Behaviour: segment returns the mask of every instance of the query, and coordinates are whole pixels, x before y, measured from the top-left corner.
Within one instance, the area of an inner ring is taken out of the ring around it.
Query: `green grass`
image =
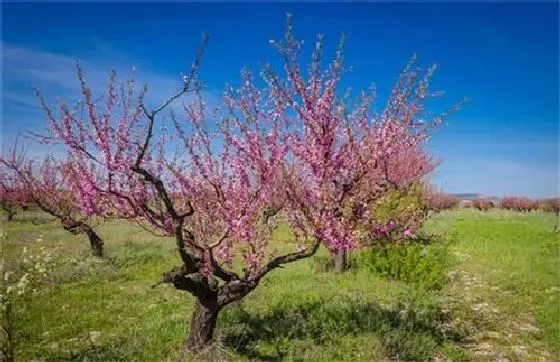
[[[453,240],[456,252],[466,256],[460,265],[461,269],[479,277],[489,287],[481,291],[483,299],[496,305],[508,315],[518,320],[519,324],[535,323],[539,330],[533,337],[544,340],[553,353],[560,359],[560,315],[559,311],[560,281],[560,249],[559,234],[553,231],[556,220],[555,215],[536,212],[526,214],[500,210],[485,212],[475,212],[462,210],[443,214],[433,219],[429,226]]]
[[[213,358],[232,360],[309,360],[313,361],[432,360],[436,356],[454,360],[491,360],[476,352],[494,333],[506,336],[489,342],[495,353],[503,353],[511,359],[524,360],[515,349],[523,345],[529,358],[545,354],[545,360],[555,360],[553,354],[558,352],[558,280],[559,276],[558,235],[553,233],[554,217],[543,213],[521,214],[496,211],[481,213],[469,209],[438,214],[430,220],[426,229],[442,236],[451,251],[444,271],[434,267],[412,268],[414,278],[396,278],[369,268],[354,268],[343,274],[317,272],[317,266],[327,255],[322,249],[319,256],[296,263],[270,273],[252,294],[221,312],[217,333],[218,347]],[[48,246],[56,251],[62,262],[42,289],[16,308],[16,360],[127,360],[156,361],[177,359],[181,344],[187,333],[194,300],[190,296],[167,285],[149,288],[163,273],[179,263],[173,240],[157,237],[129,224],[113,222],[99,226],[100,235],[106,240],[107,258],[101,262],[90,257],[86,239],[66,232],[47,218],[33,225],[30,220],[40,215],[17,215],[14,222],[4,224],[3,255],[10,260],[23,245],[33,246],[40,234]],[[482,282],[466,291],[462,280],[452,277],[444,284],[438,276],[449,271],[465,273]],[[494,319],[470,309],[486,302],[507,317]],[[438,288],[425,288],[418,284],[424,269],[437,274]],[[275,235],[282,249],[288,248],[289,230],[284,227]],[[513,331],[518,326],[536,325],[538,332]]]

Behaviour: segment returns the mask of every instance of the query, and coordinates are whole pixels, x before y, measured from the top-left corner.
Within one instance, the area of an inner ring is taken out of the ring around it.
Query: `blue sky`
[[[438,3],[394,4],[367,3],[345,4],[140,4],[105,4],[2,4],[2,141],[9,144],[17,132],[28,129],[41,130],[44,120],[36,105],[32,87],[37,85],[54,101],[58,98],[72,99],[78,95],[73,60],[80,57],[93,87],[102,89],[111,68],[126,77],[131,66],[136,66],[139,81],[148,81],[153,99],[163,98],[177,88],[179,72],[187,70],[204,31],[211,36],[200,74],[210,97],[217,97],[226,82],[236,83],[243,65],[257,71],[259,62],[278,64],[279,57],[268,41],[283,36],[286,12],[293,12],[296,34],[305,41],[309,51],[317,33],[325,34],[327,56],[331,55],[342,33],[347,35],[346,60],[354,69],[345,80],[355,90],[366,88],[374,81],[381,96],[386,95],[404,65],[415,51],[423,65],[438,63],[440,68],[433,82],[434,89],[445,89],[446,95],[444,105],[453,103],[465,95],[471,100],[432,140],[430,147],[443,162],[434,175],[434,182],[448,192],[479,192],[486,195],[501,196],[510,194],[543,197],[558,195],[559,153],[559,94],[558,3],[467,4]]]

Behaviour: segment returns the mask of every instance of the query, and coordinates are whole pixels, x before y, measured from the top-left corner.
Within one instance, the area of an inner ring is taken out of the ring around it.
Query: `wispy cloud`
[[[96,44],[96,49],[85,56],[77,54],[74,56],[46,51],[10,44],[3,44],[2,62],[3,66],[3,136],[4,140],[13,138],[14,134],[27,128],[41,128],[44,120],[38,106],[38,101],[33,88],[38,88],[49,104],[62,100],[72,103],[80,98],[80,88],[76,71],[76,61],[79,59],[90,87],[95,91],[105,92],[111,70],[115,70],[120,81],[130,78],[132,67],[136,69],[136,85],[147,84],[149,89],[146,100],[149,106],[156,106],[180,89],[181,85],[179,70],[176,75],[163,73],[143,66],[133,58],[101,44]],[[204,95],[206,102],[210,105],[217,104],[221,90],[205,90]],[[176,103],[174,107],[181,108],[181,103]]]

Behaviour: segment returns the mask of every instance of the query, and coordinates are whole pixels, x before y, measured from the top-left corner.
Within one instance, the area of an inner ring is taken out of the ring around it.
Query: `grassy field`
[[[553,232],[555,216],[542,213],[525,214],[501,211],[479,212],[471,210],[455,210],[431,217],[425,230],[440,236],[439,243],[422,248],[419,254],[395,257],[389,264],[401,261],[404,267],[381,274],[365,251],[355,255],[355,267],[340,275],[321,271],[326,255],[323,249],[317,257],[296,263],[270,273],[256,290],[241,302],[231,306],[220,314],[216,346],[206,357],[217,360],[309,360],[314,361],[449,360],[458,361],[481,360],[555,361],[559,359],[559,274],[560,266],[558,234]],[[15,308],[16,360],[134,360],[147,361],[176,360],[181,342],[186,337],[193,301],[190,296],[167,285],[149,288],[162,274],[179,263],[172,240],[156,237],[136,227],[122,223],[107,223],[98,228],[107,245],[107,259],[90,258],[85,237],[68,234],[55,223],[28,212],[3,225],[2,252],[9,262],[24,245],[32,249],[39,238],[56,251],[60,264],[45,285]],[[278,239],[286,238],[286,230],[279,230]]]

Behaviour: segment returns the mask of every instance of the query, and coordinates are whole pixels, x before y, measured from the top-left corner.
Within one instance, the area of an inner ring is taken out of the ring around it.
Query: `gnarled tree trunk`
[[[321,240],[317,238],[311,248],[275,257],[262,267],[244,275],[240,276],[233,272],[224,269],[211,259],[212,276],[203,275],[203,260],[197,255],[188,253],[188,249],[183,247],[181,257],[184,263],[181,267],[175,267],[171,271],[164,273],[159,281],[152,285],[152,289],[161,283],[171,283],[176,289],[186,291],[193,295],[197,300],[190,324],[189,336],[183,343],[184,350],[194,352],[201,351],[212,343],[219,313],[226,306],[241,299],[254,290],[265,275],[284,264],[290,263],[313,256],[319,248]],[[182,223],[178,223],[176,228],[178,245],[184,245],[182,227]]]
[[[164,273],[161,279],[151,287],[164,283],[172,283],[176,289],[186,291],[193,295],[196,299],[195,309],[192,315],[190,323],[190,330],[188,338],[183,343],[184,351],[198,352],[211,345],[213,339],[219,313],[223,308],[231,303],[241,299],[257,287],[260,279],[267,271],[261,275],[248,279],[230,278],[218,272],[222,277],[229,280],[220,286],[217,280],[213,278],[208,279],[191,266],[184,265],[179,268],[173,268],[170,272]]]
[[[213,300],[202,300],[204,301],[197,300],[190,324],[190,330],[188,338],[185,340],[184,345],[189,351],[199,351],[210,345],[213,339],[215,329],[219,312],[220,312],[221,308],[218,304],[217,299]]]
[[[104,243],[101,237],[94,231],[92,227],[85,223],[84,222],[75,220],[69,217],[62,217],[58,215],[54,215],[60,218],[63,228],[71,233],[75,235],[83,233],[87,235],[90,242],[91,249],[94,256],[99,257],[103,257],[104,247]]]
[[[104,243],[100,236],[91,228],[86,228],[84,231],[87,236],[88,236],[93,255],[97,257],[103,257],[104,248]]]

